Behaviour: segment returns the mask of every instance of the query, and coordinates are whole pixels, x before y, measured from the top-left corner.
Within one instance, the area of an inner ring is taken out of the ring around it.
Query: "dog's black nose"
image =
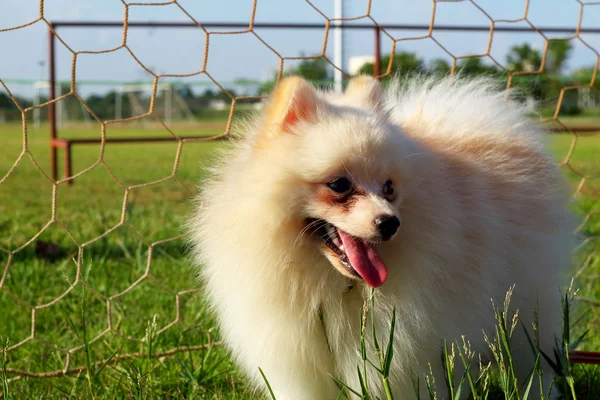
[[[376,217],[374,221],[375,225],[379,231],[383,240],[385,241],[390,240],[392,236],[396,233],[400,225],[400,220],[396,216],[388,215],[381,215],[383,216]]]

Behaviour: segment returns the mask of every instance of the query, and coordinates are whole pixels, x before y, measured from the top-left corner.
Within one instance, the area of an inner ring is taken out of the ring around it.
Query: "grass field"
[[[196,346],[219,340],[213,317],[206,309],[185,255],[182,225],[190,211],[190,195],[196,190],[214,149],[224,143],[184,143],[175,176],[154,185],[130,188],[136,185],[158,181],[173,175],[178,143],[107,145],[101,162],[76,180],[74,186],[58,185],[55,195],[56,223],[46,226],[52,220],[53,187],[37,168],[30,155],[45,173],[49,175],[49,148],[47,127],[36,130],[29,128],[27,141],[28,151],[0,187],[0,248],[10,251],[20,249],[12,258],[0,294],[0,336],[12,346],[29,338],[32,331],[32,307],[38,307],[35,313],[35,338],[8,352],[6,368],[38,373],[61,370],[70,362],[69,367],[88,366],[92,372],[47,379],[21,379],[8,382],[11,398],[186,398],[235,399],[251,397],[226,352],[218,346],[156,359],[148,356],[184,345]],[[600,176],[600,137],[581,137],[569,165],[585,175]],[[12,168],[23,148],[21,125],[0,124],[0,178]],[[600,300],[600,264],[594,255],[578,277],[579,297]],[[600,350],[600,308],[580,303],[584,317],[574,329],[578,331],[590,329],[589,339],[581,348]],[[98,145],[74,147],[73,160],[75,174],[92,166],[101,158]],[[130,124],[125,126],[109,125],[106,132],[108,137],[167,134],[159,127],[142,127]],[[592,193],[596,182],[591,180],[584,188],[575,208],[583,215],[596,209],[597,202]],[[572,140],[571,135],[553,135],[548,145],[559,161],[566,155]],[[179,126],[173,130],[178,135],[211,135],[223,132],[214,124],[203,127]],[[63,137],[100,136],[100,126],[79,126],[60,130]],[[99,368],[94,362],[132,352],[142,352],[142,357]],[[600,220],[592,215],[582,232],[589,237],[599,234]],[[0,272],[9,261],[8,251],[0,251]],[[598,245],[591,241],[584,251],[594,254]],[[141,341],[146,335],[150,323],[151,346]],[[565,169],[574,185],[579,183],[577,176]],[[48,304],[67,291],[65,297],[47,307],[39,307]],[[68,351],[78,347],[67,360]],[[98,338],[110,326],[113,330]],[[77,259],[82,267],[78,277]],[[134,285],[147,271],[149,275]],[[108,302],[111,310],[110,319],[107,311]],[[158,336],[151,334],[165,328]],[[45,227],[41,235],[32,240]]]

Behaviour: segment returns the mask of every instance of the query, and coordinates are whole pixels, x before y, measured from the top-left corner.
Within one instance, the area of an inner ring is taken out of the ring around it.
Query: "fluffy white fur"
[[[345,94],[318,93],[297,80],[281,90],[242,134],[233,150],[225,151],[210,180],[203,182],[195,217],[190,225],[193,249],[199,272],[217,314],[222,337],[256,387],[264,386],[257,367],[262,367],[279,400],[335,399],[338,392],[329,373],[356,388],[361,308],[371,289],[361,281],[354,281],[354,290],[346,291],[350,280],[341,274],[320,251],[318,241],[303,232],[306,217],[316,216],[358,232],[378,208],[391,206],[403,223],[393,240],[376,245],[389,270],[388,280],[375,291],[377,332],[388,333],[392,308],[397,308],[394,357],[391,377],[392,389],[397,398],[412,398],[411,370],[422,377],[431,362],[439,390],[444,386],[439,359],[442,340],[467,337],[476,351],[488,352],[481,330],[493,333],[494,319],[490,299],[500,306],[509,287],[516,284],[511,306],[518,308],[524,324],[530,327],[534,308],[539,302],[541,345],[551,352],[554,335],[560,333],[559,287],[565,284],[564,269],[570,262],[575,222],[566,207],[569,197],[561,176],[542,146],[542,130],[528,120],[524,106],[507,98],[507,94],[484,79],[417,79],[406,85],[393,85],[384,92],[375,80],[364,77],[356,79]],[[322,203],[316,193],[340,168],[358,181],[369,194],[344,219],[336,208]],[[515,334],[515,357],[523,379],[533,364],[519,327]],[[299,121],[289,130],[277,124],[299,98],[302,107],[314,107],[313,114],[298,113]],[[398,198],[386,203],[377,194],[377,185],[388,176],[396,177]],[[319,307],[323,308],[326,330],[333,354],[329,353],[318,314]],[[373,373],[370,382],[379,381]]]

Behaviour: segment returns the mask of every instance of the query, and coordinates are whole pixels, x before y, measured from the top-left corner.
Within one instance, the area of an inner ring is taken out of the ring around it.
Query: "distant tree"
[[[292,68],[290,72],[291,74],[298,75],[302,77],[307,80],[322,84],[332,78],[331,69],[329,65],[325,59],[321,58],[314,59],[307,59],[302,61],[296,68]]]
[[[591,65],[593,66],[583,67],[579,68],[573,71],[572,75],[577,84],[582,85],[589,85],[592,80],[593,75],[595,70],[595,66]],[[600,89],[600,79],[596,78],[594,82],[594,87]]]
[[[539,52],[531,47],[528,43],[524,43],[524,44],[511,47],[506,59],[507,61],[507,69],[510,71],[524,71],[529,72],[538,70],[541,65],[542,57]]]
[[[465,75],[482,75],[484,74],[488,75],[495,74],[499,73],[499,69],[495,65],[489,64],[484,63],[482,57],[468,57],[460,60],[457,65],[456,70],[458,72]]]
[[[232,101],[231,100],[230,96],[224,91],[220,89],[214,91],[210,89],[206,89],[202,94],[196,98],[203,100],[203,104],[206,104],[208,101],[216,99],[228,101]],[[229,89],[225,88],[226,91],[231,94],[231,96],[235,97],[236,93],[233,89]]]
[[[429,71],[435,74],[444,75],[449,74],[451,70],[451,66],[446,60],[439,58],[438,58],[431,61],[429,67]]]
[[[563,73],[564,67],[567,60],[571,54],[573,48],[570,41],[564,40],[552,40],[548,42],[548,48],[545,69],[547,71],[551,74],[559,75]]]
[[[12,99],[6,93],[0,92],[0,113],[5,120],[17,120],[21,119],[21,114],[19,110]],[[25,108],[30,106],[33,104],[30,100],[16,96],[15,99],[21,107]],[[41,100],[45,102],[45,99]],[[46,110],[44,108],[42,111]]]
[[[593,88],[585,88],[591,83],[594,76],[595,66],[582,67],[577,69],[572,73],[572,77],[575,84],[583,86],[583,87],[576,90],[577,94],[582,97],[582,106],[587,107],[600,103],[600,79],[596,78],[593,82]],[[565,93],[571,92],[570,90]]]
[[[225,88],[225,89],[229,94],[222,90],[220,90],[215,94],[214,99],[217,99],[222,100],[226,102],[231,102],[231,98],[230,95],[235,98],[236,97],[236,93],[233,89],[229,89]]]
[[[99,118],[104,119],[112,119],[115,117],[116,109],[116,99],[118,95],[116,91],[110,91],[104,95],[92,94],[85,99],[86,103]],[[130,117],[132,113],[129,96],[120,93],[121,98],[122,118]]]
[[[5,108],[12,107],[14,106],[14,102],[12,100],[8,95],[4,93],[0,93],[0,108]]]
[[[528,76],[520,77],[518,76],[513,79],[513,86],[521,91],[525,96],[534,98],[539,101],[549,101],[551,104],[559,96],[560,88],[555,85],[544,75],[536,75],[534,79]],[[512,72],[534,72],[539,70],[542,62],[542,54],[538,51],[532,48],[530,44],[525,43],[511,48],[506,58],[507,62],[507,69]],[[570,48],[568,42],[565,46],[565,41],[550,41],[549,44],[545,68],[546,72],[553,74],[560,70],[563,66],[569,54]],[[563,105],[568,103],[563,100]]]
[[[202,95],[199,97],[210,99],[214,98],[215,96],[214,92],[210,89],[206,89]]]
[[[393,76],[399,73],[404,74],[414,72],[421,72],[425,70],[424,63],[422,59],[415,53],[403,52],[396,53],[392,59],[390,55],[386,55],[380,58],[380,73],[386,72],[391,59],[392,60],[392,64],[390,72],[392,77]],[[358,72],[360,74],[374,75],[374,63],[365,63]]]
[[[531,47],[527,42],[517,46],[513,46],[507,56],[508,71],[518,71],[533,72],[539,70],[542,60],[542,54]],[[528,95],[533,97],[538,100],[545,100],[554,101],[559,95],[561,88],[554,84],[544,75],[540,75],[534,80],[524,78],[513,80],[514,86],[519,88]],[[565,64],[570,55],[572,50],[572,46],[570,42],[565,40],[552,40],[548,42],[548,46],[544,70],[549,74],[554,75],[559,75],[563,73]],[[573,84],[572,79],[568,78],[569,83],[563,81],[563,84]],[[564,98],[562,103],[566,106],[568,99]],[[570,111],[567,113],[575,113]]]
[[[196,97],[195,96],[191,86],[187,85],[176,86],[176,90],[180,97],[187,101],[192,100]]]
[[[316,86],[323,89],[329,85],[329,81],[333,78],[332,73],[332,69],[325,59],[321,58],[316,58],[314,59],[304,59],[296,66],[284,71],[283,76],[296,75],[300,76],[307,80],[311,81]],[[275,86],[277,77],[277,73],[275,73],[273,79],[262,84],[258,90],[258,95],[263,95],[269,93]]]

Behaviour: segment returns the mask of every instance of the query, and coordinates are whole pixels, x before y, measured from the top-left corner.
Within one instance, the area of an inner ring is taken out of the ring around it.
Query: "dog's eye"
[[[331,182],[327,184],[328,187],[335,192],[339,193],[343,193],[348,192],[351,188],[351,184],[350,180],[344,177],[340,177],[342,178],[338,178]]]
[[[391,180],[387,180],[384,184],[383,189],[383,193],[388,196],[393,194],[394,192],[393,184]]]

